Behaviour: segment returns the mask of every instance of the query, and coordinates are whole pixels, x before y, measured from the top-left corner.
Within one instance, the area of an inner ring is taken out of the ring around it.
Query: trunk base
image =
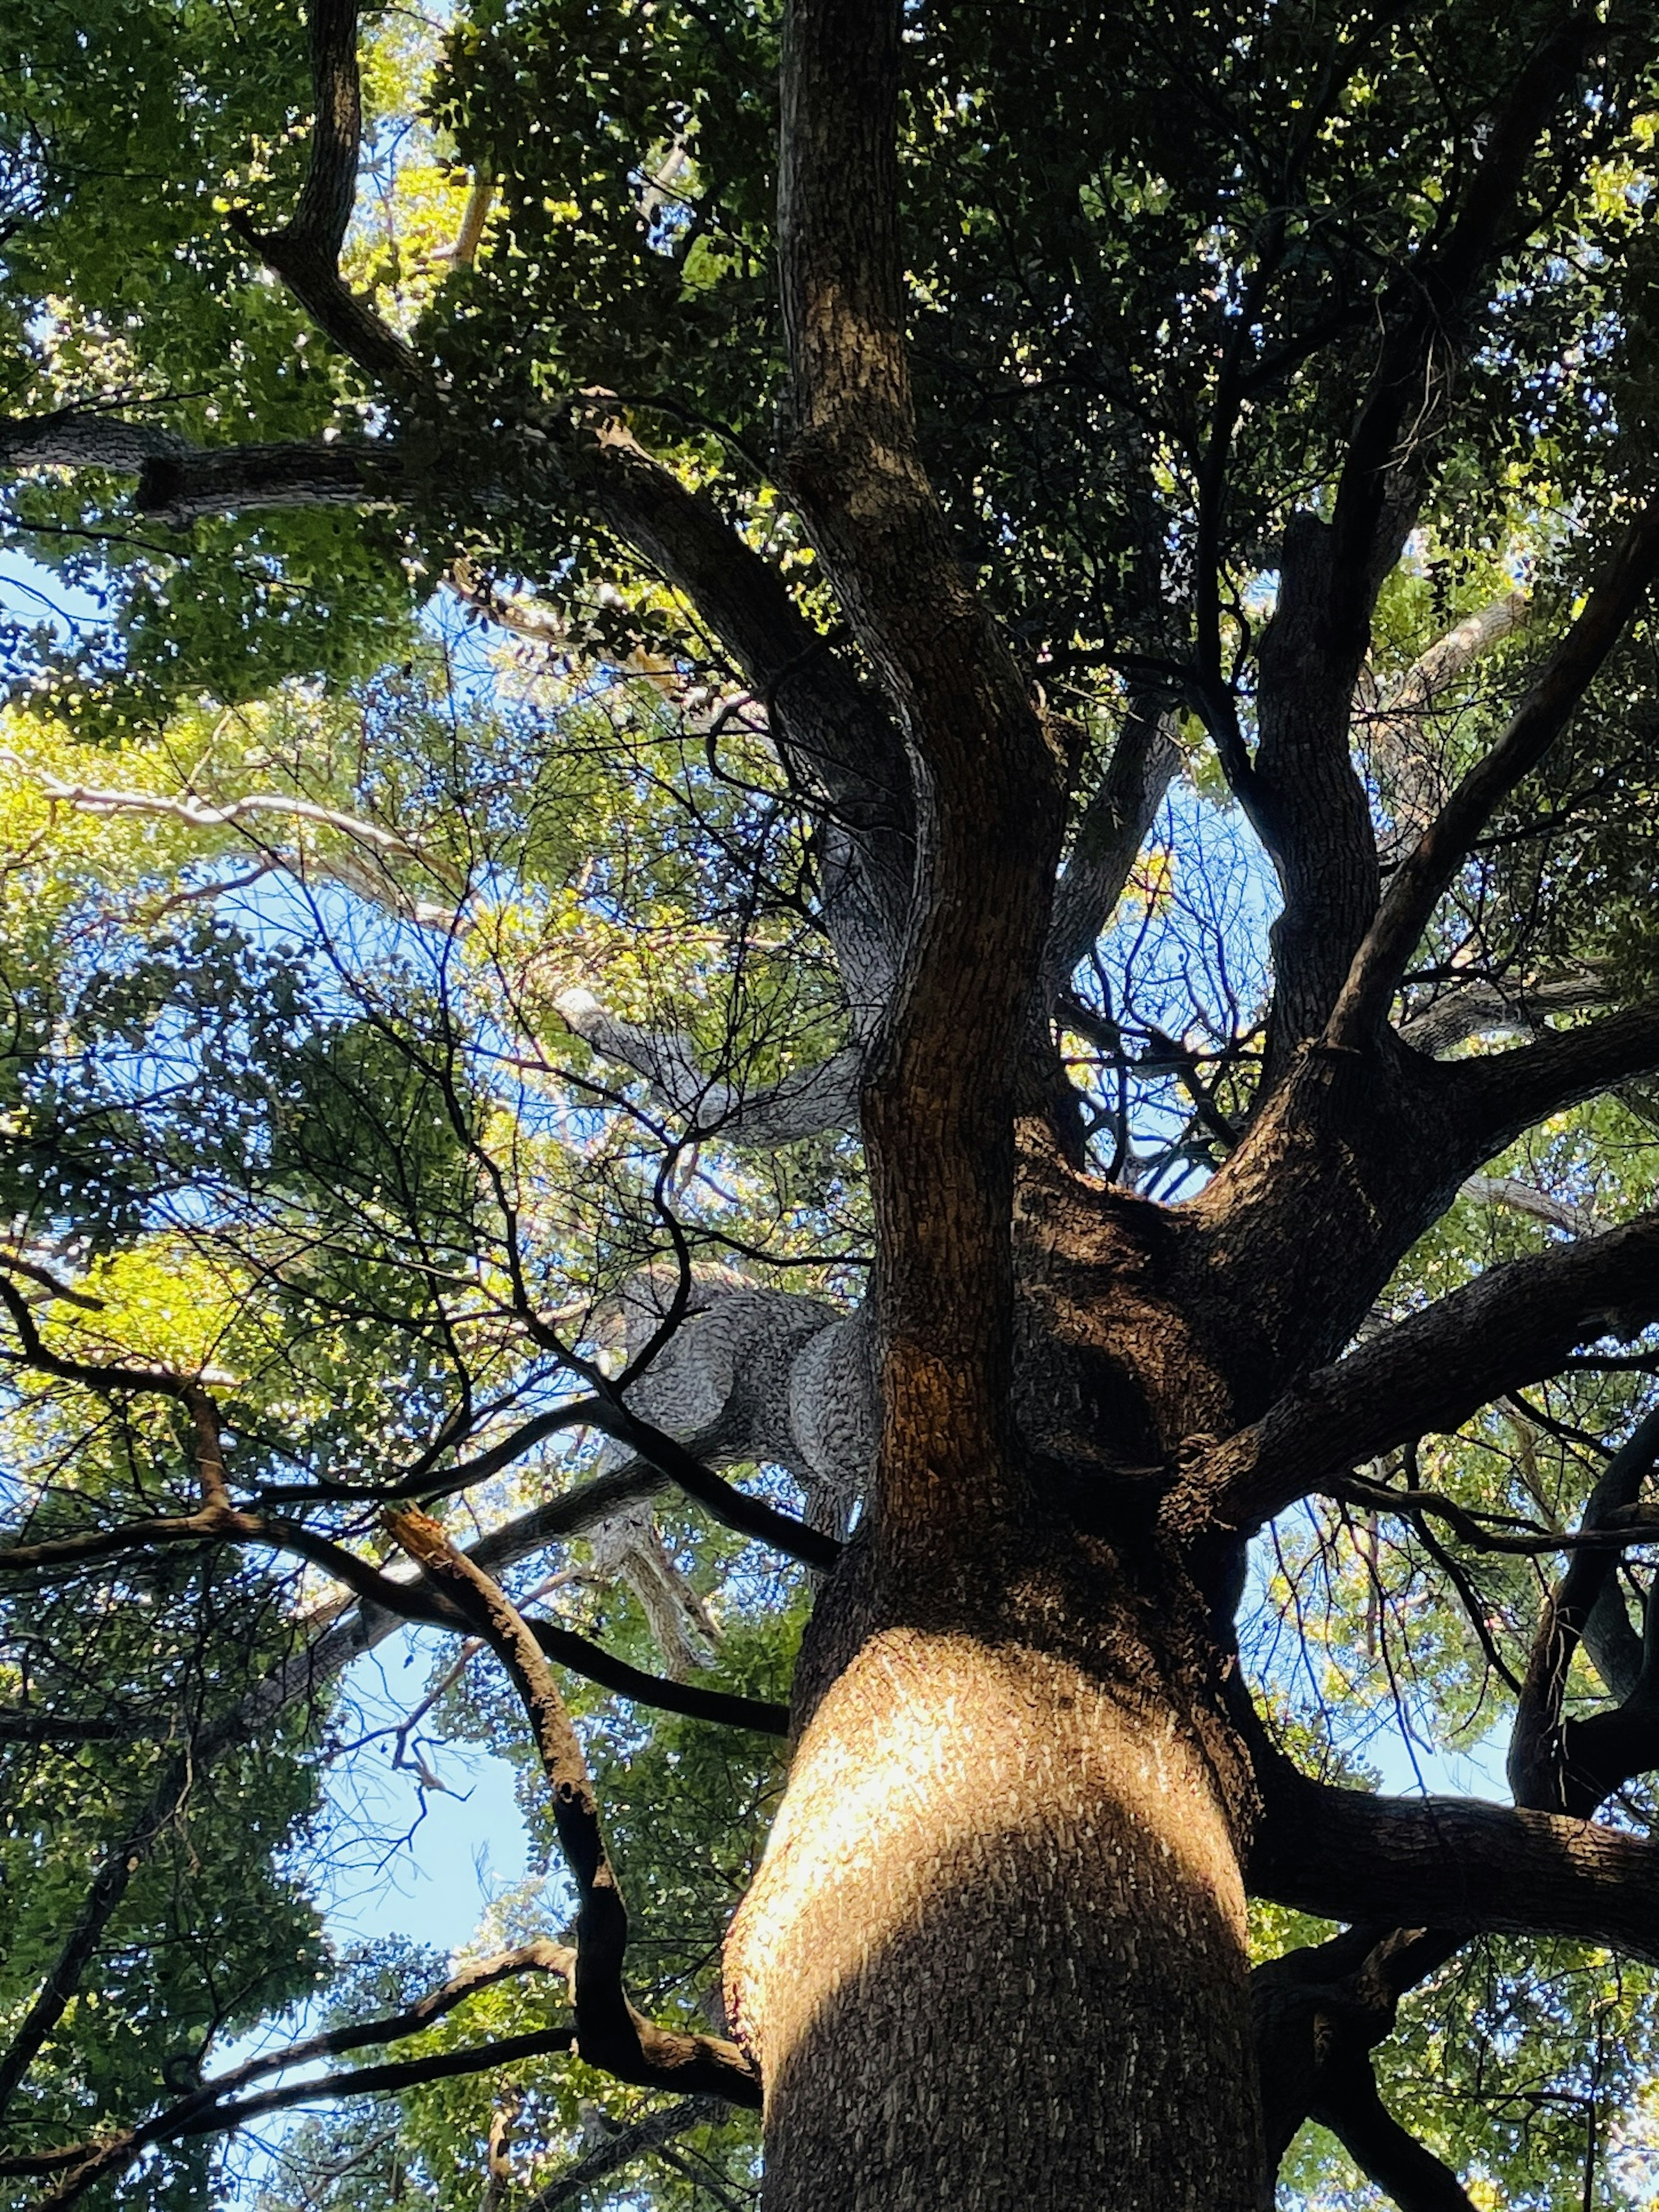
[[[1243,1893],[1234,1836],[1214,1771],[1176,1711],[1116,1693],[1066,1659],[958,1635],[892,1628],[871,1636],[827,1691],[805,1731],[764,1865],[735,1923],[727,1953],[734,2017],[767,2081],[766,2212],[1260,2212],[1267,2199],[1249,2034]]]

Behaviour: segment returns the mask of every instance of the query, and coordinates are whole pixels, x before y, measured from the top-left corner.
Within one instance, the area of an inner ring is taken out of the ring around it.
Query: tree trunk
[[[1139,1637],[1163,1608],[1117,1582],[1109,1557],[1047,1572],[1036,1542],[981,1626],[898,1625],[863,1631],[805,1723],[763,1867],[735,1923],[727,1952],[734,2016],[765,2075],[767,2212],[997,2212],[1017,2204],[1060,2212],[1191,2208],[1195,2212],[1259,2212],[1267,2197],[1249,2036],[1240,1821],[1248,1792],[1230,1743]],[[1108,1595],[1115,1632],[1084,1626]]]

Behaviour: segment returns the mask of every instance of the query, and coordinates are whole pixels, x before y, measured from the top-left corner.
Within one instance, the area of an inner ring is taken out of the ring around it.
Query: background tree
[[[768,2205],[1255,2205],[1310,2116],[1401,2205],[1631,2201],[1650,2039],[1654,1954],[1652,1472],[1654,881],[1653,40],[1641,9],[1298,8],[902,12],[882,5],[477,7],[437,27],[314,0],[303,31],[281,7],[21,9],[3,33],[10,524],[27,555],[7,756],[7,1418],[19,1513],[8,1549],[8,2173],[39,2201],[198,2192],[216,2143],[297,2104],[338,2108],[289,2141],[289,2201],[390,2202],[407,2185],[550,2208],[649,2160],[662,2197],[740,2201],[763,2099]],[[303,1894],[324,1771],[360,1753],[341,1680],[401,1621],[449,1635],[429,1716],[517,1738],[560,1876],[488,1955],[331,1962]],[[1455,1743],[1507,1742],[1513,1808],[1367,1788],[1366,1742],[1386,1714]],[[213,2047],[310,1997],[281,2048]]]

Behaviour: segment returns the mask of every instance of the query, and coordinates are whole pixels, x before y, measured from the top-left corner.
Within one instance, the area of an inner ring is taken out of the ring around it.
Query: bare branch
[[[628,1932],[627,1916],[599,1828],[598,1809],[580,1745],[536,1637],[496,1584],[453,1547],[437,1523],[419,1512],[387,1516],[392,1536],[439,1585],[501,1662],[525,1706],[551,1793],[556,1826],[580,1899],[574,1993],[580,2052],[586,2061],[639,2084],[709,2093],[744,2105],[759,2106],[759,2082],[746,2057],[730,2042],[664,2030],[641,2018],[626,1999],[622,1979]]]
[[[1577,1012],[1609,1001],[1617,994],[1613,982],[1589,968],[1510,983],[1481,979],[1456,987],[1399,1027],[1400,1039],[1416,1051],[1432,1056],[1478,1035],[1513,1031],[1532,1033],[1544,1030],[1550,1014]]]
[[[1475,2212],[1475,2207],[1450,2168],[1416,2139],[1387,2111],[1378,2093],[1370,2057],[1361,2051],[1334,2051],[1321,2069],[1310,2116],[1334,2133],[1364,2174],[1405,2212]]]
[[[544,1619],[531,1617],[527,1623],[546,1656],[601,1686],[647,1705],[721,1724],[743,1728],[781,1737],[788,1734],[789,1715],[787,1706],[702,1685],[651,1674],[618,1658],[582,1636]]]
[[[233,228],[284,283],[334,343],[373,379],[396,389],[421,386],[427,379],[424,366],[409,347],[343,281],[337,264],[355,203],[362,126],[362,106],[356,52],[357,0],[313,0],[308,11],[314,110],[307,171],[293,216],[280,231],[260,234],[244,213],[232,216]]]
[[[1039,988],[1042,1006],[1048,1010],[1109,922],[1182,757],[1170,715],[1158,712],[1155,702],[1135,702],[1102,777],[1079,821],[1070,854],[1057,886]]]
[[[1514,1211],[1576,1237],[1594,1234],[1598,1225],[1592,1212],[1513,1178],[1476,1175],[1466,1178],[1461,1188],[1462,1195]]]
[[[1595,1607],[1610,1582],[1615,1554],[1597,1546],[1576,1550],[1562,1577],[1544,1601],[1511,1730],[1507,1772],[1517,1802],[1553,1810],[1589,1811],[1595,1808],[1570,1801],[1567,1748],[1562,1735],[1562,1713],[1570,1664]],[[1583,1528],[1587,1533],[1604,1529],[1629,1516],[1659,1454],[1659,1413],[1650,1413],[1604,1468],[1584,1509]]]
[[[1468,1127],[1490,1156],[1548,1116],[1659,1067],[1659,1000],[1605,1015],[1572,1028],[1547,1030],[1529,1045],[1475,1055],[1450,1067],[1451,1097],[1458,1102]]]
[[[624,2128],[590,2149],[529,2200],[523,2212],[562,2212],[562,2208],[578,2203],[591,2188],[690,2129],[718,2118],[721,2110],[717,2101],[702,2097],[684,2100]]]
[[[1265,1806],[1246,1874],[1251,1893],[1323,1917],[1474,1932],[1484,1930],[1571,1937],[1659,1961],[1659,1844],[1594,1823],[1465,1799],[1391,1799],[1322,1784],[1297,1773],[1282,1756],[1259,1748],[1256,1760]]]
[[[693,1042],[685,1036],[623,1020],[610,1012],[584,988],[560,992],[554,1003],[568,1026],[604,1056],[617,1060],[647,1077],[661,1103],[684,1120],[690,1137],[713,1137],[750,1150],[767,1151],[827,1131],[856,1128],[863,1052],[851,1046],[826,1060],[754,1089],[703,1073]]]

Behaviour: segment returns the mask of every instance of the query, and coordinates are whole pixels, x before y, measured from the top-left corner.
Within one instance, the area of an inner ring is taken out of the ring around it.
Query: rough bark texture
[[[910,1626],[872,1633],[830,1684],[799,1740],[785,1807],[730,1944],[738,2024],[758,2051],[769,2094],[768,2204],[832,2211],[1039,2203],[1061,2212],[1164,2206],[1259,2212],[1261,2162],[1249,2077],[1243,1888],[1231,1808],[1216,1765],[1175,1700],[1023,1644]],[[1230,2087],[1196,2104],[1198,2079]]]
[[[896,158],[902,12],[889,0],[790,0],[781,65],[778,264],[791,377],[776,464],[852,641],[816,629],[779,571],[638,440],[622,402],[594,392],[522,424],[557,460],[523,495],[577,503],[681,595],[762,702],[781,764],[817,833],[822,917],[845,991],[849,1042],[826,1061],[754,1090],[702,1071],[687,1040],[617,1018],[582,990],[557,1001],[572,1029],[645,1079],[687,1134],[763,1148],[862,1121],[880,1251],[872,1298],[856,1315],[714,1269],[631,1280],[617,1301],[625,1376],[584,1413],[617,1446],[599,1479],[460,1555],[416,1516],[398,1523],[430,1588],[357,1566],[361,1608],[299,1670],[320,1680],[405,1614],[470,1626],[507,1665],[534,1722],[583,1907],[577,2006],[583,2056],[648,2085],[766,2101],[768,2212],[1261,2211],[1276,2158],[1312,2112],[1402,2203],[1458,2207],[1462,2186],[1382,2109],[1368,2057],[1404,1989],[1474,1928],[1563,1933],[1659,1959],[1658,1845],[1568,1817],[1659,1759],[1659,1623],[1638,1641],[1601,1554],[1581,1553],[1551,1601],[1526,1692],[1516,1774],[1529,1809],[1382,1801],[1302,1778],[1265,1743],[1238,1680],[1231,1626],[1246,1534],[1264,1519],[1393,1446],[1462,1419],[1580,1346],[1659,1316],[1659,1216],[1512,1263],[1348,1349],[1401,1259],[1479,1167],[1529,1124],[1659,1063],[1659,1009],[1638,1007],[1451,1063],[1433,1053],[1598,1001],[1595,975],[1461,987],[1399,1033],[1389,1019],[1422,927],[1498,803],[1544,756],[1659,573],[1659,507],[1632,528],[1494,749],[1453,788],[1419,778],[1398,811],[1413,834],[1386,891],[1352,738],[1377,592],[1413,521],[1465,325],[1488,293],[1534,148],[1597,28],[1590,11],[1562,14],[1472,140],[1462,198],[1377,296],[1374,355],[1328,514],[1290,516],[1276,611],[1259,646],[1253,758],[1231,701],[1215,740],[1284,889],[1262,1086],[1231,1154],[1194,1201],[1165,1207],[1090,1177],[1055,1099],[1054,1003],[1109,916],[1177,762],[1164,675],[1137,698],[1061,869],[1072,742],[966,573],[922,455],[910,390]],[[647,1597],[672,1663],[688,1672],[705,1629],[654,1538],[647,1502],[670,1484],[826,1576],[798,1673],[793,1763],[781,1815],[728,1947],[735,2046],[655,2031],[626,2002],[623,1909],[548,1653],[679,1709],[779,1728],[778,1709],[647,1676],[514,1611],[485,1571],[580,1528]],[[137,472],[140,509],[179,525],[246,507],[393,501],[410,491],[398,439],[204,451],[142,426],[66,413],[0,425],[0,461]],[[313,163],[291,222],[250,242],[360,368],[443,450],[433,374],[339,277],[362,136],[351,0],[318,0]],[[178,1785],[172,1777],[99,1877],[0,2076],[2,2102],[62,2015]],[[1261,2124],[1243,1922],[1246,1884],[1258,1893],[1364,1925],[1257,1983],[1257,2022],[1279,2073]],[[1385,710],[1387,739],[1516,615],[1510,601],[1429,655]],[[709,1470],[753,1461],[787,1468],[807,1492],[810,1529]],[[215,1496],[172,1534],[315,1544],[232,1509],[220,1461]],[[1582,1640],[1622,1704],[1591,1721],[1562,1720],[1565,1668]],[[566,1407],[452,1474],[462,1490],[573,1419]],[[92,1388],[101,1372],[44,1357],[22,1297],[2,1290],[30,1364]],[[1625,1510],[1653,1457],[1647,1435],[1591,1505]]]

